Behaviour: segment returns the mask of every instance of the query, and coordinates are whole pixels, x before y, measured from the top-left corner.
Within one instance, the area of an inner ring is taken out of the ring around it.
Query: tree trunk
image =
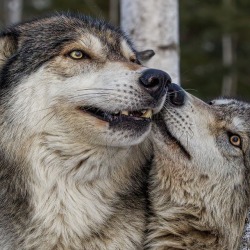
[[[232,34],[231,34],[227,32],[222,36],[222,50],[223,56],[222,54],[223,64],[224,68],[228,71],[223,75],[222,90],[222,95],[225,96],[235,96],[237,91],[237,83],[236,74],[234,70],[233,71],[233,66],[235,58],[234,48],[233,43],[233,39]],[[225,10],[229,10],[233,8],[233,0],[223,0],[223,6]]]
[[[156,54],[146,65],[150,67],[161,69],[169,73],[173,80],[173,82],[179,83],[179,32],[178,25],[179,27],[178,0],[135,0],[121,0],[121,25],[124,31],[125,30],[135,43],[138,50],[153,49]]]
[[[228,34],[224,34],[222,38],[223,59],[223,65],[226,70],[227,68],[227,72],[226,72],[223,77],[222,88],[222,96],[236,96],[237,88],[237,84],[236,86],[237,81],[236,74],[234,70],[233,69],[233,64],[235,59],[233,41],[232,35]]]
[[[21,21],[22,17],[22,8],[23,4],[22,0],[4,0],[5,19],[5,25],[10,25],[15,24]]]

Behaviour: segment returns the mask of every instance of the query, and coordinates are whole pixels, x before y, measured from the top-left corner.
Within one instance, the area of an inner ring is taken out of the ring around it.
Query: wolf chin
[[[119,30],[103,22],[86,17],[60,14],[55,16],[35,20],[10,27],[0,34],[0,146],[0,249],[5,250],[22,249],[29,250],[70,249],[75,250],[88,249],[140,249],[143,243],[146,218],[146,206],[144,190],[145,176],[146,172],[142,167],[152,155],[147,138],[151,128],[151,116],[159,111],[164,103],[167,86],[172,79],[164,72],[143,67],[139,60],[144,59],[143,52],[137,52],[127,37]]]
[[[155,154],[153,166],[150,175],[150,182],[149,193],[151,205],[151,216],[148,228],[147,245],[146,249],[154,249],[161,250],[165,249],[220,250],[234,250],[239,249],[240,242],[249,205],[250,197],[250,177],[249,173],[250,167],[250,104],[245,102],[232,99],[217,99],[207,104],[185,92],[176,85],[169,88],[169,93],[164,109],[156,119],[154,129],[154,150]]]

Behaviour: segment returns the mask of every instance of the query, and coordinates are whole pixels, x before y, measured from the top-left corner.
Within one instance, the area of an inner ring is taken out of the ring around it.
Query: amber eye
[[[241,140],[240,136],[236,135],[231,135],[229,139],[230,139],[230,143],[234,146],[239,147],[241,147]]]
[[[69,54],[69,56],[73,59],[77,60],[82,59],[89,59],[90,57],[85,53],[80,50],[73,50],[75,51],[71,51]]]

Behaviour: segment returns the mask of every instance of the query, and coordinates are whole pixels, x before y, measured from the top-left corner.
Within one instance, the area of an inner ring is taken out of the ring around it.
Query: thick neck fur
[[[238,249],[240,240],[244,225],[244,219],[246,216],[247,208],[244,201],[245,198],[241,187],[235,186],[229,176],[224,180],[219,180],[212,175],[201,174],[201,173],[187,164],[177,166],[173,160],[167,159],[160,153],[156,154],[150,176],[150,185],[149,189],[151,206],[151,218],[148,228],[147,249],[154,249],[161,250],[165,249],[220,250],[233,250]]]
[[[3,249],[62,249],[74,250],[89,249],[140,249],[144,238],[146,205],[143,190],[144,177],[142,167],[145,163],[147,158],[144,154],[148,145],[146,143],[142,145],[124,148],[120,148],[101,146],[94,146],[87,143],[83,144],[72,140],[58,130],[53,130],[53,134],[48,131],[24,137],[27,131],[19,127],[17,132],[2,121],[1,130],[2,134],[1,145],[2,153],[8,161],[1,163],[1,177],[9,176],[8,186],[17,198],[9,197],[7,192],[2,195],[9,205],[5,211],[6,205],[0,206],[1,214],[6,213],[4,223],[10,225],[10,233],[5,237],[9,239],[9,247]],[[16,214],[13,219],[12,210]]]

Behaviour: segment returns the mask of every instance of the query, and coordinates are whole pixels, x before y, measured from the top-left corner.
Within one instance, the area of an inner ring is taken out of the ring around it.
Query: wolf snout
[[[153,98],[157,100],[167,93],[168,84],[169,86],[171,83],[171,77],[165,72],[160,70],[154,69],[146,69],[139,78],[139,82],[144,88]]]
[[[185,101],[185,99],[186,95],[184,90],[178,85],[173,83],[171,83],[168,88],[169,99],[171,103],[172,104],[176,106],[180,106],[184,105]]]

